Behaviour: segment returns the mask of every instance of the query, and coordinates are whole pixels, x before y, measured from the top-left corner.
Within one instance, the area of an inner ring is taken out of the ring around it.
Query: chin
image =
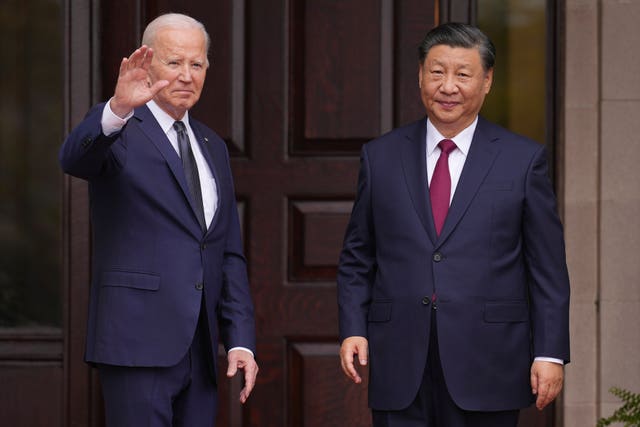
[[[184,102],[184,100],[179,101],[181,102],[177,102],[173,104],[173,107],[178,110],[188,110],[192,108],[195,103],[196,102]]]
[[[442,123],[447,124],[449,124],[457,122],[460,118],[459,116],[450,115],[444,114],[437,114],[439,115],[435,115],[435,118]]]

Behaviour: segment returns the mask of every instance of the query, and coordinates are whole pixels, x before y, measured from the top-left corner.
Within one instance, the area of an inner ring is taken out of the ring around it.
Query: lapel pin
[[[204,141],[205,143],[208,142],[208,138],[206,137],[204,137]]]

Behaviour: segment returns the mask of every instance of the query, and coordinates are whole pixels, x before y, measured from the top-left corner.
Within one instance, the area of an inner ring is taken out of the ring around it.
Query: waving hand
[[[169,85],[169,81],[165,80],[160,80],[153,82],[149,70],[153,56],[153,50],[147,46],[143,45],[135,51],[127,58],[122,59],[114,95],[110,104],[111,110],[118,116],[123,118],[127,115],[135,108],[144,104],[153,98],[160,90]]]

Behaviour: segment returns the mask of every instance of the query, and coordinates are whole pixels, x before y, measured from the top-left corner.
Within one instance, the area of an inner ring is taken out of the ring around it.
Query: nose
[[[185,64],[180,71],[179,77],[181,81],[190,82],[192,79],[192,74],[191,76],[192,71],[190,65],[191,64]]]
[[[458,91],[458,88],[456,80],[454,75],[447,74],[441,84],[440,89],[441,92],[449,94],[454,93]]]

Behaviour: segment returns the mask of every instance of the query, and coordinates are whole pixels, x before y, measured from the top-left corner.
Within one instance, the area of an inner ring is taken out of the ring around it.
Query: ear
[[[419,88],[423,87],[422,86],[423,67],[423,64],[419,64],[418,73],[418,78]]]
[[[492,68],[485,73],[484,80],[484,88],[485,94],[488,94],[491,88],[493,79],[493,75],[494,69]]]

